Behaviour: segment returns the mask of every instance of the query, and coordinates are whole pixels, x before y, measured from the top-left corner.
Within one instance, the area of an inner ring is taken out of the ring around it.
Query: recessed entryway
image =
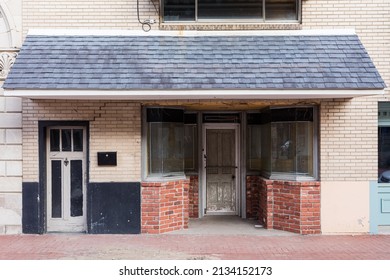
[[[243,219],[238,216],[209,215],[202,218],[196,219],[190,219],[189,228],[184,230],[176,231],[167,234],[190,235],[247,235],[270,236],[295,236],[299,234],[279,230],[267,229],[260,226],[258,221],[254,219]]]
[[[238,124],[204,124],[203,129],[203,202],[204,215],[239,215],[239,168],[238,151],[239,149]]]

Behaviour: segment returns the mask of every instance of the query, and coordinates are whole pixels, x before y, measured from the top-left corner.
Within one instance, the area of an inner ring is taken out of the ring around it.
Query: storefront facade
[[[160,25],[161,30],[144,33],[130,31],[48,30],[30,31],[24,41],[22,49],[3,87],[5,98],[22,98],[23,151],[22,215],[21,230],[26,233],[69,231],[96,233],[161,233],[188,228],[189,218],[201,218],[206,215],[232,215],[256,219],[268,229],[279,229],[303,234],[334,233],[370,233],[370,187],[377,179],[378,102],[384,95],[386,72],[377,66],[377,52],[366,54],[366,38],[350,30],[278,30],[278,24],[267,25],[272,31],[239,31],[213,32],[167,31],[163,29],[175,29],[177,24],[167,13]],[[301,29],[318,26],[309,13],[316,1],[302,2],[303,10],[281,29]],[[25,27],[42,27],[26,17]],[[194,20],[200,22],[205,15],[200,9]],[[265,22],[256,27],[263,30]]]

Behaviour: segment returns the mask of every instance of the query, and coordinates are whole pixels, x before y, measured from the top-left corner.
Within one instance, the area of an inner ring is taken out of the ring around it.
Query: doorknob
[[[64,161],[64,165],[67,166],[69,162],[70,161],[66,158]]]

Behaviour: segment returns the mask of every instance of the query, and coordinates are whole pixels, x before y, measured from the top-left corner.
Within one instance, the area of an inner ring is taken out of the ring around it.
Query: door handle
[[[67,166],[69,164],[69,160],[66,158],[64,161],[64,165]]]
[[[232,175],[232,180],[234,180],[236,176],[234,175]]]

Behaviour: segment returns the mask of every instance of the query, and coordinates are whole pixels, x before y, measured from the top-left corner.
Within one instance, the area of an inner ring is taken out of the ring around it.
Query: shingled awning
[[[215,35],[205,32],[200,35],[174,35],[164,36],[160,34],[109,36],[111,35],[28,35],[12,69],[4,84],[5,95],[41,98],[69,97],[90,98],[114,98],[137,99],[162,98],[295,98],[314,97],[321,98],[348,97],[381,93],[385,84],[356,34],[326,35],[305,34],[265,35],[254,32],[247,35]]]

